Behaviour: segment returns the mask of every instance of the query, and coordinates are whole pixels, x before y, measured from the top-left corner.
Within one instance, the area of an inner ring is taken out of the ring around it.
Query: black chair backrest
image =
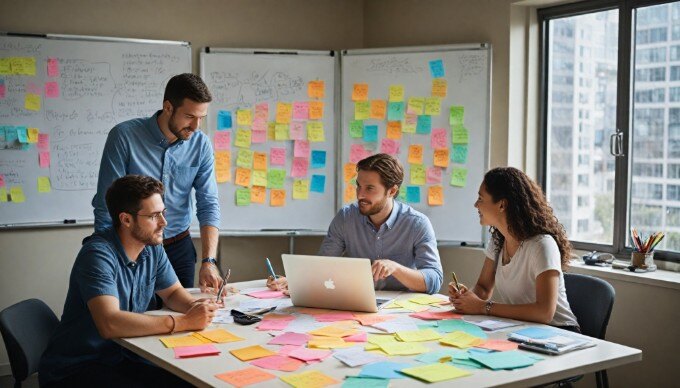
[[[13,305],[0,312],[0,329],[8,355],[13,376],[17,382],[21,382],[38,370],[39,362],[52,334],[60,321],[50,308],[43,302],[37,299],[29,299]]]
[[[564,278],[566,290],[567,298],[572,311],[577,319],[583,334],[600,339],[604,339],[614,302],[615,294],[614,288],[607,282],[601,279],[595,277],[584,275],[568,273],[564,273]]]

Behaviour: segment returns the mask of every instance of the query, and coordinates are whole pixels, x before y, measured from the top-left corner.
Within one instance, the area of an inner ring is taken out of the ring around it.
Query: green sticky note
[[[286,174],[285,170],[281,169],[270,169],[267,174],[268,188],[275,189],[284,189],[284,182]]]
[[[250,189],[244,188],[239,188],[241,189],[237,189],[235,193],[236,197],[236,205],[239,206],[246,206],[250,205],[250,201],[251,197]]]
[[[362,120],[352,120],[350,123],[350,136],[353,138],[362,138],[363,136],[363,129],[364,125]]]
[[[401,202],[406,202],[407,200],[407,195],[405,187],[401,187],[401,188],[397,197],[397,201],[398,200]]]
[[[236,132],[235,146],[239,147],[244,148],[249,148],[251,144],[251,133],[250,129],[238,128]]]
[[[267,173],[266,171],[258,170],[253,170],[252,173],[252,185],[254,186],[258,186],[267,187]]]
[[[465,164],[467,162],[468,154],[468,148],[467,144],[454,144],[452,148],[451,157],[451,161],[455,163],[461,164]]]
[[[385,379],[369,377],[355,376],[348,376],[344,381],[341,387],[344,388],[387,388],[389,384],[390,379]]]
[[[426,181],[426,167],[422,164],[410,164],[410,184],[415,185],[424,185]]]
[[[467,183],[467,178],[468,170],[465,168],[453,168],[450,183],[451,186],[460,187],[465,187]]]
[[[455,144],[468,144],[469,142],[469,137],[468,130],[461,125],[462,126],[456,126],[452,127],[452,143]]]
[[[275,123],[275,140],[279,141],[288,140],[289,140],[289,125],[287,124],[281,124],[277,123],[276,125]]]
[[[238,152],[237,157],[237,161],[236,163],[238,167],[248,168],[252,168],[253,160],[253,151],[248,149],[239,149]]]
[[[471,375],[471,373],[446,363],[436,363],[422,366],[407,368],[400,370],[401,373],[432,383],[439,382]]]
[[[388,102],[388,111],[387,113],[388,121],[401,121],[404,117],[404,102]]]
[[[450,114],[449,121],[450,125],[455,126],[462,126],[464,121],[464,107],[460,106],[452,106],[450,109]]]

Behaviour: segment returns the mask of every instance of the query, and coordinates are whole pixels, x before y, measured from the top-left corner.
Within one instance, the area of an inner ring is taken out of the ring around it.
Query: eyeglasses
[[[134,213],[135,216],[141,216],[148,217],[151,221],[156,222],[162,216],[165,220],[167,212],[167,208],[162,211],[149,214]]]

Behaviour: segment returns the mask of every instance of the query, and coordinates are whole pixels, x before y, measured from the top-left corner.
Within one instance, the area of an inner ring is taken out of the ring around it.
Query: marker
[[[223,301],[222,293],[225,287],[230,276],[230,269],[227,269],[227,271],[224,277],[222,285],[219,288],[218,293],[216,297],[216,302],[220,303],[221,302]]]
[[[460,290],[459,284],[457,280],[457,278],[455,272],[452,272],[452,278],[455,285],[457,291],[459,292]]]
[[[274,271],[270,261],[268,257],[267,256],[266,261],[267,269],[273,278],[278,292],[279,290],[280,292],[279,286],[277,282],[278,279],[277,276]]]

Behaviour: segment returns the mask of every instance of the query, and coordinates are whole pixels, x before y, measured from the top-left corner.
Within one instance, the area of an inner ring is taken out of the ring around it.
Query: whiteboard
[[[175,42],[131,40],[110,38],[64,36],[27,37],[19,36],[0,36],[0,150],[0,175],[4,178],[5,190],[0,191],[8,201],[0,201],[0,225],[5,226],[27,226],[39,224],[64,224],[66,219],[90,224],[93,219],[91,201],[95,193],[102,150],[109,130],[119,122],[138,117],[148,117],[161,107],[166,81],[175,74],[191,71],[191,50],[187,43]],[[48,135],[47,143],[22,143],[7,136],[12,131],[17,132],[17,128],[37,128],[40,134]],[[50,192],[38,192],[38,177],[49,178]],[[26,199],[22,202],[11,201],[17,197],[9,194],[19,186]],[[40,165],[39,152],[49,152],[49,164]],[[38,100],[39,106],[29,105],[32,109],[27,109],[27,97],[30,93],[31,104]],[[2,66],[14,60],[18,65],[13,67]],[[22,70],[21,65],[27,63],[29,70]],[[29,58],[20,61],[12,58]],[[34,69],[29,68],[34,60]]]
[[[316,231],[325,230],[335,213],[336,172],[336,89],[335,85],[338,65],[338,56],[332,51],[299,51],[224,49],[209,48],[200,54],[201,75],[213,95],[206,121],[212,140],[220,132],[231,132],[231,137],[229,146],[231,179],[227,182],[218,183],[222,231],[305,230]],[[248,147],[236,147],[235,142],[237,129],[253,130],[253,124],[237,126],[237,110],[249,110],[254,117],[255,104],[265,104],[268,108],[268,123],[275,122],[277,103],[291,103],[313,101],[308,94],[308,82],[323,80],[325,87],[324,97],[315,100],[324,102],[323,116],[321,120],[291,120],[305,123],[309,121],[322,121],[325,138],[323,142],[310,142],[311,151],[326,151],[325,167],[319,168],[310,168],[304,177],[292,178],[291,174],[294,146],[294,140],[276,140],[269,138],[264,142],[253,143]],[[246,206],[237,206],[236,189],[246,189],[235,184],[237,153],[240,148],[267,154],[267,168],[286,169],[284,188],[286,192],[285,206],[271,206],[271,188],[267,188],[265,203],[252,203]],[[295,179],[311,180],[313,174],[325,177],[324,192],[309,192],[308,199],[292,199],[292,190]],[[270,159],[271,148],[285,148],[285,166],[273,166]],[[221,111],[231,114],[233,126],[229,129],[218,130],[218,115]],[[215,152],[219,151],[214,143]]]
[[[405,194],[410,186],[420,189],[420,202],[406,202],[430,218],[438,241],[463,242],[470,244],[481,244],[483,240],[483,230],[479,224],[478,214],[473,205],[477,197],[478,188],[488,167],[488,156],[490,121],[490,93],[491,47],[487,44],[356,50],[342,51],[342,71],[341,170],[350,160],[351,145],[363,145],[367,155],[380,152],[382,142],[386,137],[387,119],[363,119],[364,128],[369,125],[378,125],[378,140],[351,137],[350,124],[355,118],[355,103],[352,99],[355,84],[368,84],[368,100],[388,100],[390,85],[403,85],[404,105],[408,106],[408,97],[431,97],[433,75],[430,68],[430,62],[441,61],[447,86],[446,96],[441,98],[441,114],[431,116],[431,129],[445,129],[449,152],[453,156],[452,127],[449,122],[450,106],[464,106],[464,127],[468,129],[467,159],[461,163],[449,162],[446,168],[433,166],[433,149],[431,145],[431,134],[402,133],[401,139],[390,139],[400,142],[399,151],[395,154],[404,166],[405,174],[401,194]],[[423,145],[423,164],[425,168],[441,169],[441,183],[411,184],[411,167],[408,161],[409,145]],[[431,206],[427,203],[429,186],[441,186],[443,193],[443,205]],[[346,182],[344,175],[340,180],[339,199],[347,204],[355,199],[347,196],[353,191],[352,181]],[[467,169],[467,181],[464,187],[454,187],[449,184],[454,169]]]

